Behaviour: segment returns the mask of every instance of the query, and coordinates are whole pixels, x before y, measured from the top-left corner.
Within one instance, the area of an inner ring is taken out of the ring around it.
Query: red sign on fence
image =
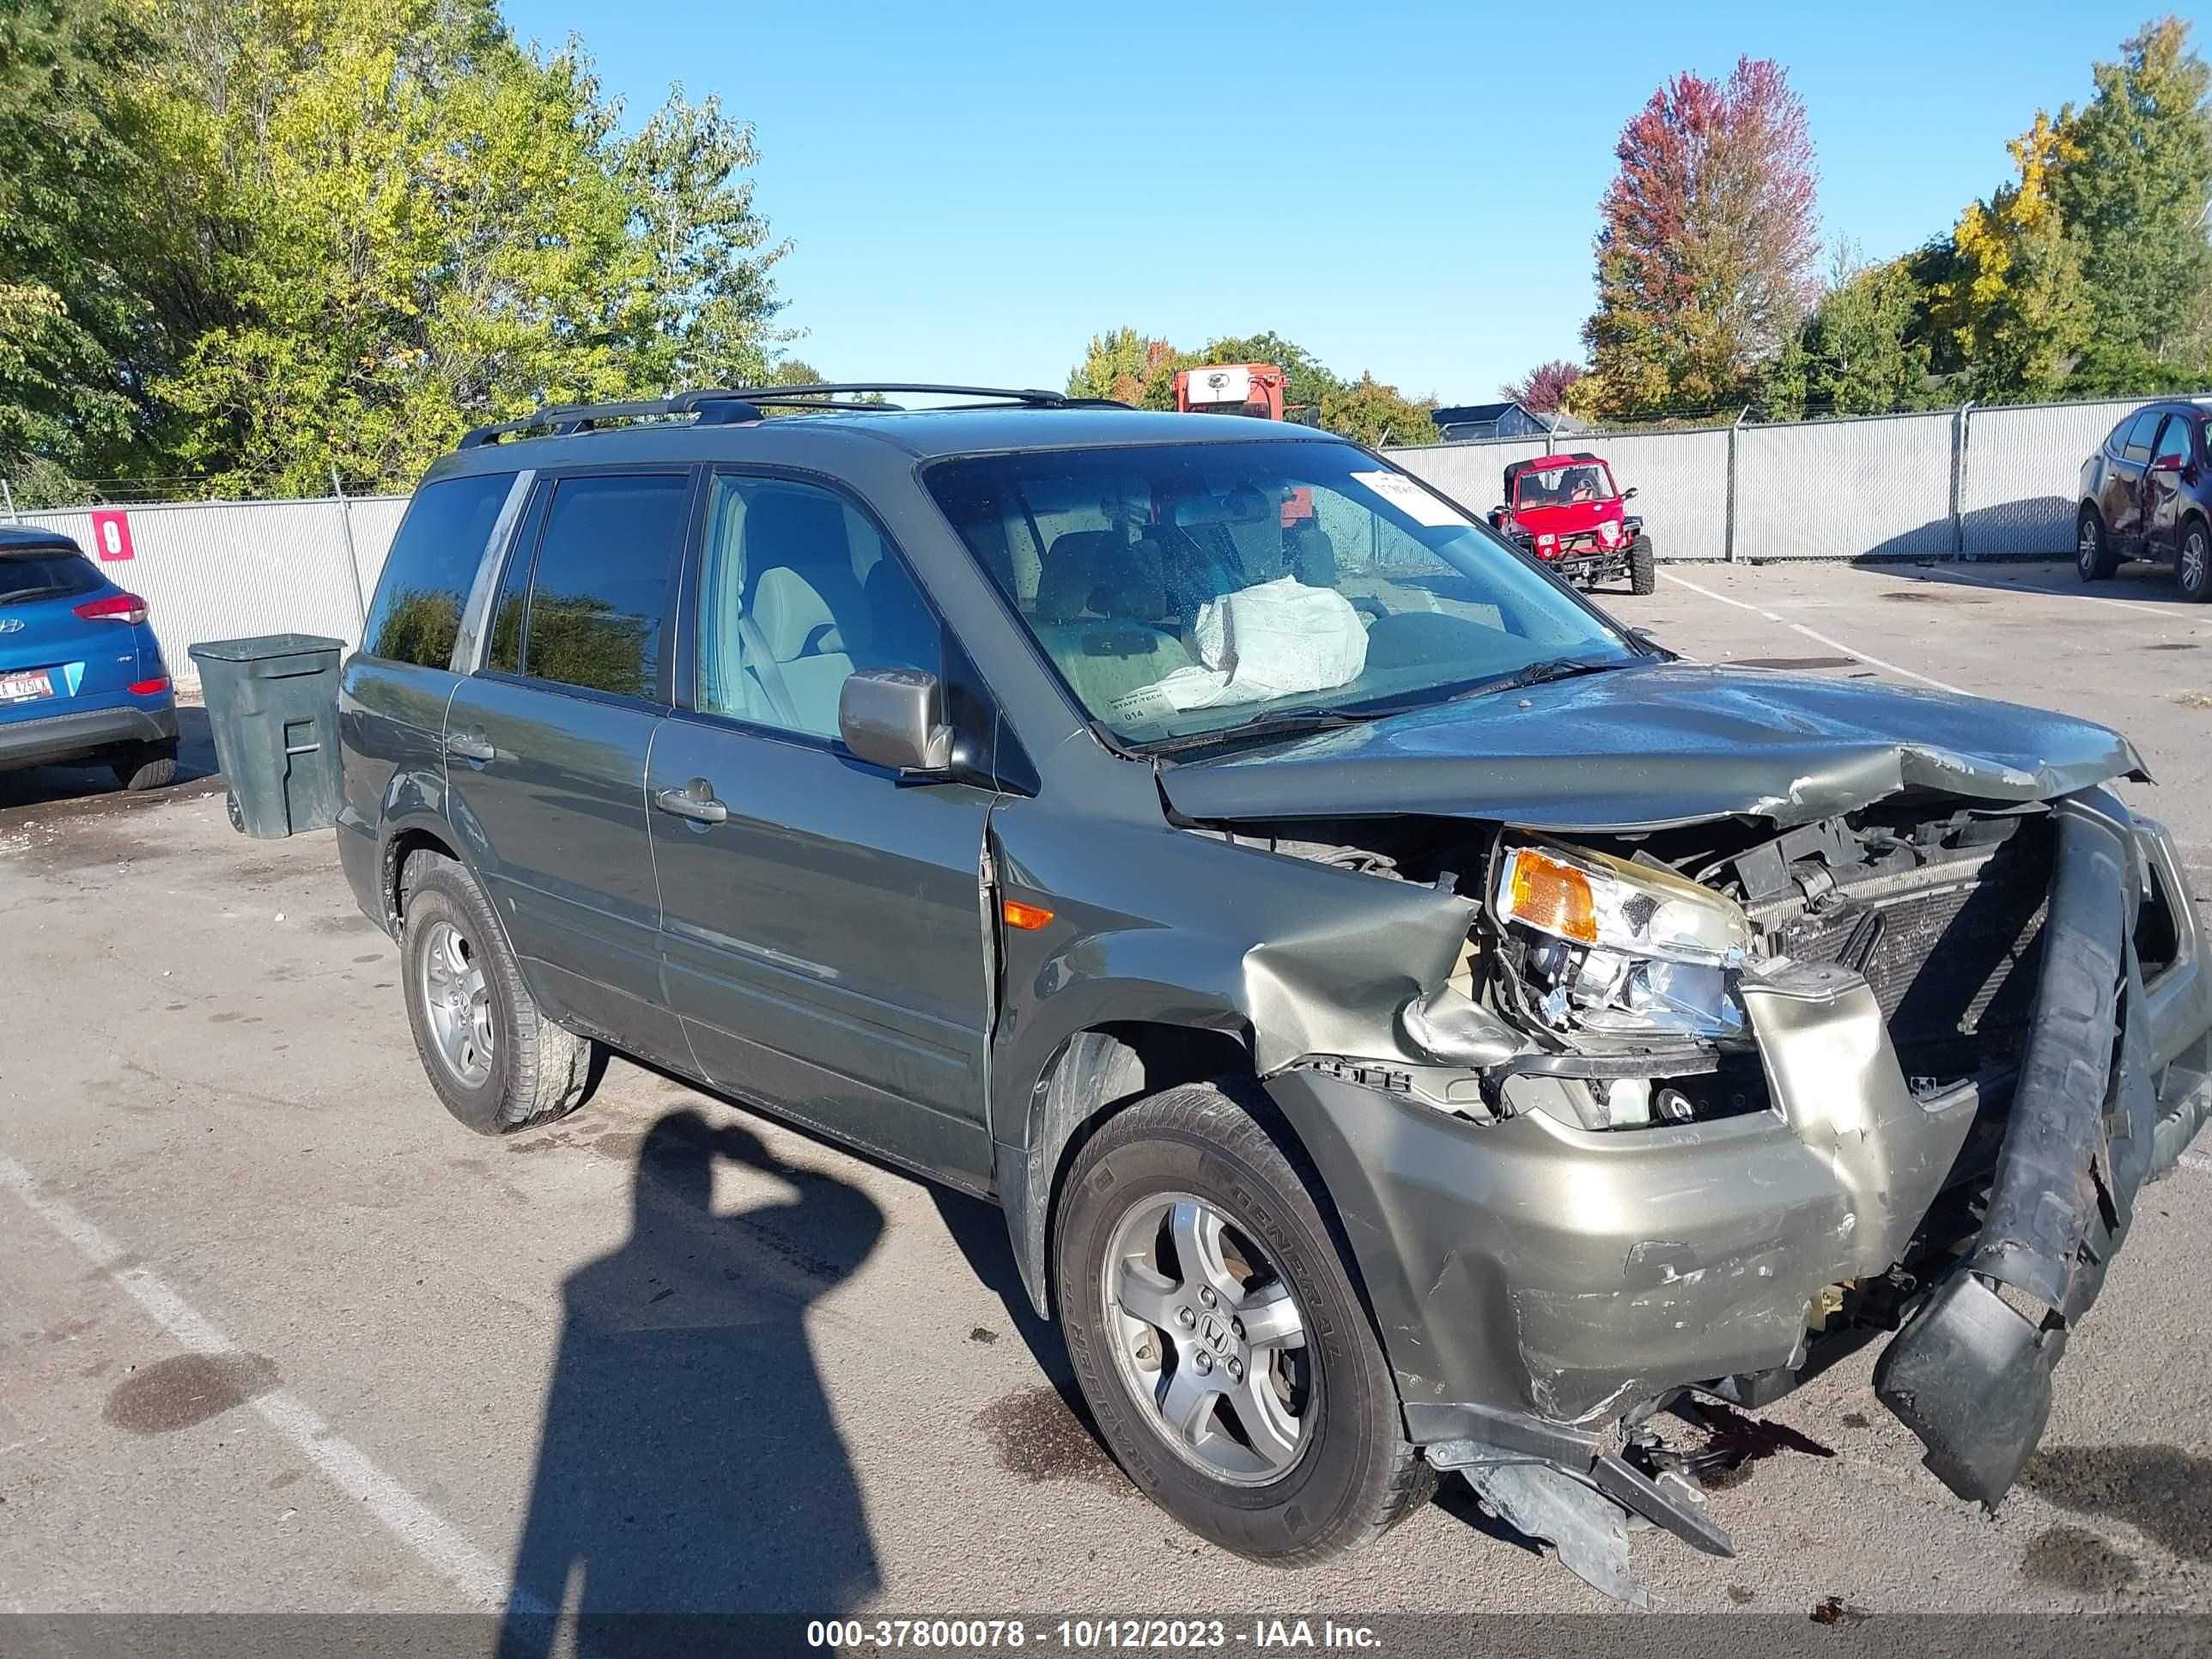
[[[105,562],[128,561],[135,556],[126,512],[118,509],[99,509],[90,514],[93,537],[98,558]]]

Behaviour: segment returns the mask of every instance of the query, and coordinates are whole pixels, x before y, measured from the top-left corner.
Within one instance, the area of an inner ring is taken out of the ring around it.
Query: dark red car
[[[2123,418],[2081,469],[2077,519],[2077,571],[2085,582],[2108,579],[2124,559],[2134,558],[2174,565],[2182,597],[2200,603],[2212,599],[2212,439],[2206,429],[2212,410],[2192,402],[2178,400],[2153,404]]]
[[[1578,587],[1626,578],[1632,593],[1649,594],[1656,588],[1655,555],[1640,517],[1626,513],[1625,504],[1636,492],[1616,488],[1607,462],[1592,453],[1549,454],[1510,464],[1504,471],[1505,503],[1489,514],[1492,526]]]

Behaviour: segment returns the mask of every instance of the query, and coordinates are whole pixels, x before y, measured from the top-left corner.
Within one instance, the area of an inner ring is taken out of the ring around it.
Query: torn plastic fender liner
[[[1878,1396],[1927,1446],[1926,1465],[1956,1494],[1995,1509],[2039,1443],[2051,1410],[2051,1375],[2072,1329],[2094,1301],[2132,1218],[2133,1196],[2151,1168],[2155,1115],[2143,993],[2130,935],[2138,854],[2126,808],[2101,787],[2057,803],[2057,842],[2036,1011],[1978,1243],[1961,1269],[1938,1288],[1882,1355],[1875,1376]]]

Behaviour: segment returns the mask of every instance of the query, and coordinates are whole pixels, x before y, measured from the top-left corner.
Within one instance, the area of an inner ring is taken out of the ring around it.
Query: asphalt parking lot
[[[496,1606],[514,1594],[556,1604],[575,1577],[594,1607],[893,1613],[1601,1611],[1611,1604],[1480,1517],[1455,1490],[1367,1554],[1298,1574],[1258,1569],[1197,1542],[1130,1489],[1063,1402],[1064,1356],[1023,1303],[998,1215],[619,1060],[576,1117],[502,1142],[471,1137],[443,1114],[422,1077],[399,998],[395,948],[355,911],[327,833],[263,843],[232,833],[216,784],[200,780],[148,799],[105,793],[106,774],[39,771],[0,781],[0,1611],[430,1611]],[[2212,1609],[2212,1339],[2203,1296],[2212,1242],[2212,1145],[2142,1200],[2135,1234],[2063,1365],[2044,1453],[1995,1518],[1951,1499],[1867,1388],[1872,1350],[1762,1414],[1782,1426],[1713,1498],[1741,1553],[1716,1562],[1660,1534],[1639,1535],[1637,1563],[1668,1609],[1811,1610]],[[2135,571],[2084,592],[2068,566],[1681,567],[1646,599],[1607,598],[1614,613],[1692,656],[1945,686],[2080,713],[2133,736],[2159,781],[2126,793],[2176,830],[2203,909],[2212,898],[2212,609],[2181,605],[2166,578]]]

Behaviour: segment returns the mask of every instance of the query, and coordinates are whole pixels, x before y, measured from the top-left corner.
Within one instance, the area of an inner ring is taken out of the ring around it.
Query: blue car
[[[38,764],[105,762],[126,789],[139,791],[166,786],[175,775],[179,728],[171,678],[148,618],[147,602],[109,582],[70,538],[52,532],[0,526],[0,769]]]

